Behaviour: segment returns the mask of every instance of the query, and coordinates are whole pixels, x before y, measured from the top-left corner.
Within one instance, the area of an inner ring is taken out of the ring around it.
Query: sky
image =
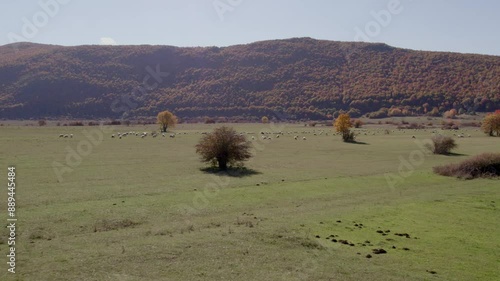
[[[322,40],[380,42],[396,47],[421,50],[500,55],[500,1],[492,0],[302,0],[112,0],[0,0],[0,45],[22,41],[70,46],[79,45],[139,45],[143,44],[183,46],[225,46],[250,43],[257,41],[298,37],[309,37]]]

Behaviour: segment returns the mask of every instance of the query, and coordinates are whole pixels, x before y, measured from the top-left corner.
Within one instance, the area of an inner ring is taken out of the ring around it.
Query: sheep
[[[412,138],[415,139],[417,138],[413,135]]]
[[[64,134],[60,134],[59,137],[60,138],[64,137]]]
[[[146,136],[147,135],[141,135],[141,137],[143,140]]]
[[[294,136],[294,139],[297,140],[298,140],[298,136]]]
[[[66,134],[65,133],[64,138],[68,138],[70,136]]]
[[[303,137],[303,140],[306,140],[306,137]]]
[[[256,137],[252,136],[252,140],[255,140],[255,138]]]
[[[115,138],[115,135],[113,134],[112,133],[111,138]]]
[[[170,137],[171,138],[175,138],[175,134],[170,134],[169,138]]]
[[[165,133],[162,133],[162,137],[165,137],[166,136]]]
[[[70,134],[70,138],[73,138],[73,134]]]

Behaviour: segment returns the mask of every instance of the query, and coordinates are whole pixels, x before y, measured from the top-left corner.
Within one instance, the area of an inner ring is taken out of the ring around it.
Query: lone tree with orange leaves
[[[334,126],[337,132],[342,134],[342,138],[344,142],[353,142],[355,141],[355,137],[354,132],[351,132],[350,129],[352,127],[351,120],[349,114],[340,114],[338,118],[334,121]]]
[[[168,111],[163,111],[158,114],[157,119],[158,124],[160,124],[161,130],[161,132],[166,132],[169,126],[170,127],[175,127],[178,121],[177,117],[172,113]]]
[[[494,136],[496,133],[496,136],[500,136],[500,110],[498,110],[494,112],[496,113],[489,114],[486,116],[482,122],[482,130],[487,134],[490,136]]]
[[[246,140],[245,136],[239,134],[232,128],[224,126],[215,129],[213,132],[206,135],[202,138],[196,146],[196,152],[201,155],[201,161],[204,162],[211,163],[214,167],[217,163],[220,171],[228,170],[228,166],[241,163],[247,160],[252,156],[250,152],[251,147],[251,143]]]

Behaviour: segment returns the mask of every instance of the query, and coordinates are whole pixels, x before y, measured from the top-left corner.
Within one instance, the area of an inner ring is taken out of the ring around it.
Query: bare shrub
[[[216,123],[215,119],[211,118],[206,118],[205,120],[205,124],[215,124]]]
[[[464,179],[484,178],[499,177],[500,175],[500,153],[483,153],[485,154],[478,155],[456,164],[450,164],[442,166],[433,167],[433,171],[438,174],[443,176],[456,177]]]
[[[252,156],[250,152],[251,144],[244,136],[239,134],[232,128],[223,126],[215,129],[213,132],[202,137],[202,138],[196,146],[196,151],[201,157],[201,162],[212,163],[213,166],[217,162],[220,170],[227,170],[229,166],[235,166],[247,160]]]
[[[425,129],[425,126],[417,123],[410,123],[412,124],[408,125],[408,129]]]
[[[39,126],[46,126],[47,124],[46,120],[39,120],[38,123]]]
[[[353,124],[355,128],[361,128],[363,124],[364,123],[360,120],[359,119],[355,120]]]
[[[460,124],[464,127],[481,127],[481,124],[476,122],[463,122]]]
[[[454,139],[450,137],[446,136],[434,136],[432,139],[433,144],[431,145],[427,145],[427,148],[433,152],[435,154],[439,154],[443,155],[450,154],[450,151],[456,148],[458,146],[457,145]]]
[[[445,130],[458,130],[459,128],[458,124],[455,123],[451,121],[447,122],[443,121],[442,124],[442,129]]]
[[[133,227],[139,224],[138,222],[133,221],[129,219],[114,219],[116,220],[108,219],[101,219],[103,220],[98,220],[94,225],[94,232],[101,232],[115,230],[126,228]]]
[[[73,121],[75,122],[71,122],[70,121],[69,126],[84,126],[84,123],[80,121]]]

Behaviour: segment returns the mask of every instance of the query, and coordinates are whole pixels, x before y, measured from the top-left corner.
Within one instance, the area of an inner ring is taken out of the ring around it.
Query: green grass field
[[[429,139],[432,130],[400,131],[388,126],[392,133],[384,135],[383,126],[362,128],[358,140],[367,144],[346,144],[331,133],[332,127],[309,128],[295,124],[232,124],[239,132],[255,132],[255,155],[246,165],[253,174],[216,175],[200,171],[206,166],[199,162],[194,147],[203,132],[210,132],[216,125],[178,125],[176,138],[129,137],[111,139],[110,127],[101,141],[86,147],[85,130],[95,133],[98,127],[29,127],[12,125],[0,127],[0,162],[6,184],[8,165],[16,166],[17,233],[16,242],[16,274],[7,273],[7,228],[2,228],[2,268],[0,280],[362,280],[500,280],[500,180],[484,179],[468,181],[438,176],[432,173],[432,166],[459,161],[483,152],[500,152],[500,139],[487,137],[475,129],[461,130],[468,137],[456,139],[459,145],[455,157],[422,154],[415,141]],[[86,151],[79,162],[73,159],[75,165],[56,175],[53,162],[67,165],[68,149]],[[151,132],[156,126],[123,127],[113,127],[115,133],[128,131]],[[263,142],[260,138],[260,131],[285,131],[282,137]],[[2,217],[7,226],[6,204],[7,190],[0,192]],[[397,175],[401,166],[403,175],[393,186],[387,182],[385,174]],[[417,164],[410,169],[401,165],[401,158]],[[385,249],[387,254],[374,254],[372,249]],[[73,134],[74,138],[59,138],[59,134]],[[424,157],[411,160],[410,154]]]

